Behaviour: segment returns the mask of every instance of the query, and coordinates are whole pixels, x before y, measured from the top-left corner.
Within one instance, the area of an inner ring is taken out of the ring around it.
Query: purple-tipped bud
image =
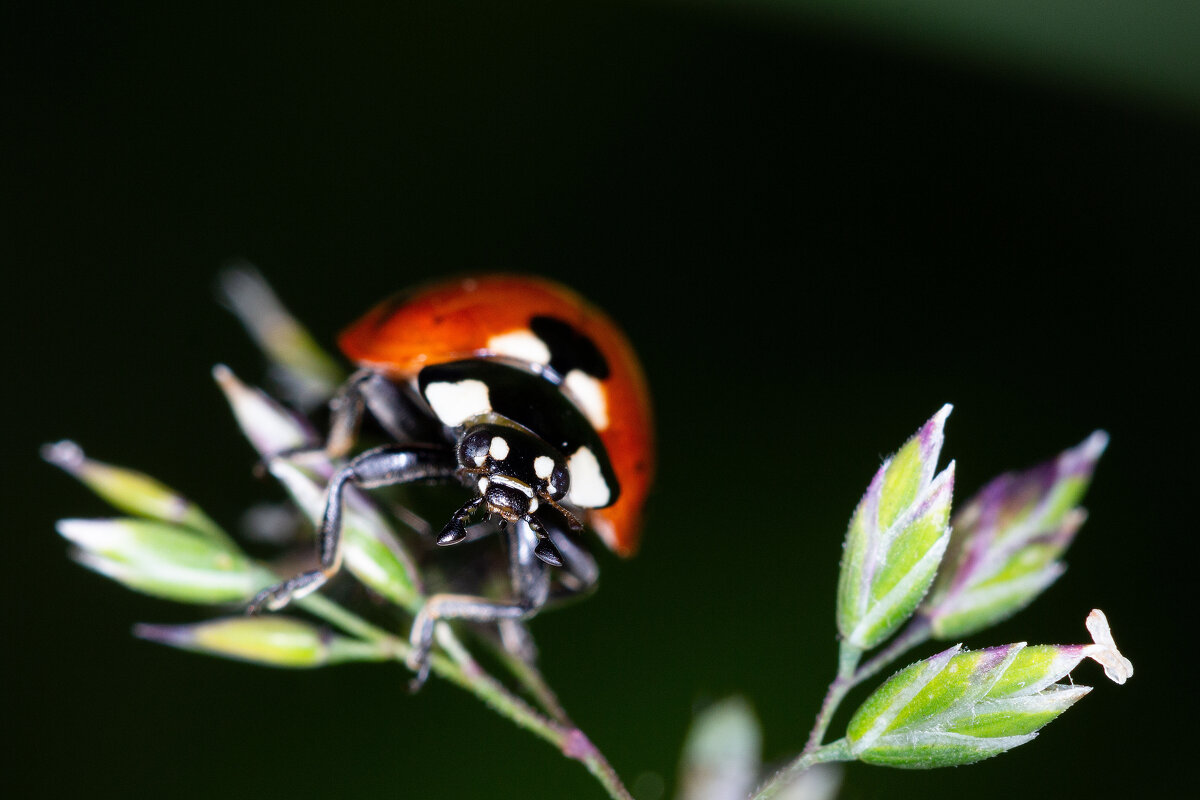
[[[920,613],[929,620],[934,637],[942,639],[957,639],[989,626],[1026,606],[1065,570],[1060,558],[1087,516],[1077,505],[1087,488],[1097,461],[1107,445],[1108,435],[1098,430],[1076,448],[1065,451],[1053,460],[1024,472],[1003,474],[988,484],[955,516],[950,546],[941,574]]]
[[[930,586],[949,539],[948,521],[953,489],[954,463],[938,474],[936,468],[944,437],[944,425],[952,406],[946,405],[879,469],[854,513],[847,533],[838,589],[838,626],[845,643],[860,650],[870,649],[890,636],[912,614]]]

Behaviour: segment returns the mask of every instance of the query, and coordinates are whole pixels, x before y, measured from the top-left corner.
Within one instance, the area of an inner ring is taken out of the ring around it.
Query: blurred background
[[[75,792],[172,797],[601,797],[585,771],[444,682],[409,697],[401,667],[347,666],[309,672],[274,671],[180,653],[131,638],[134,622],[186,623],[207,613],[137,596],[68,562],[54,519],[108,514],[99,500],[36,458],[38,444],[70,436],[97,458],[140,468],[183,490],[232,530],[242,510],[279,492],[251,475],[252,460],[208,374],[215,361],[261,381],[264,361],[213,295],[216,272],[237,257],[255,262],[322,343],[387,293],[439,275],[498,269],[549,275],[576,288],[619,320],[642,355],[654,393],[662,454],[641,554],[627,563],[601,554],[602,585],[593,598],[534,621],[545,673],[571,712],[642,800],[672,796],[679,748],[695,709],[734,692],[746,696],[762,719],[766,759],[778,763],[800,750],[835,665],[834,592],[844,526],[875,468],[945,401],[955,403],[943,459],[957,458],[960,501],[1000,471],[1035,464],[1103,427],[1113,437],[1086,502],[1091,516],[1068,556],[1069,572],[1028,611],[966,643],[1084,642],[1087,610],[1102,607],[1138,674],[1119,689],[1086,664],[1076,679],[1099,688],[1026,747],[974,767],[919,773],[849,765],[842,797],[1010,797],[1015,791],[1075,797],[1183,786],[1168,751],[1194,747],[1194,693],[1183,686],[1194,558],[1195,303],[1200,135],[1200,11],[1190,2],[774,2],[756,4],[661,2],[362,4],[332,12],[295,4],[49,7],[5,12],[0,229],[8,394],[5,720],[13,738],[5,781],[25,797]],[[837,736],[865,689],[852,696],[831,730]]]

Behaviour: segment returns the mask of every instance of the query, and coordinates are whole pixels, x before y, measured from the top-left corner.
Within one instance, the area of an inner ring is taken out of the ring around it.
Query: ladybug
[[[368,488],[416,482],[460,483],[473,496],[453,513],[437,537],[437,545],[450,546],[501,530],[507,535],[514,598],[506,602],[458,594],[431,595],[414,621],[409,666],[417,672],[417,686],[426,678],[434,625],[439,618],[495,622],[531,618],[550,599],[551,567],[567,592],[581,592],[596,581],[596,564],[571,534],[587,525],[619,556],[632,556],[638,545],[642,510],[655,470],[650,400],[642,369],[627,339],[609,318],[569,289],[542,278],[487,275],[433,284],[387,299],[345,330],[337,340],[343,353],[360,367],[331,400],[331,422],[325,452],[338,458],[348,455],[365,409],[395,441],[351,457],[329,480],[319,537],[320,567],[260,592],[247,610],[280,609],[291,600],[316,590],[339,569],[343,495],[346,485]],[[481,513],[496,524],[468,526],[468,519]]]

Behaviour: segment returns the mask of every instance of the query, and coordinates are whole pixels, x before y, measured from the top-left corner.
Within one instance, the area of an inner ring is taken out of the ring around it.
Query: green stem
[[[860,668],[858,663],[863,653],[843,642],[839,653],[839,667],[837,677],[830,685],[803,753],[810,753],[818,748],[839,705],[849,691],[864,681],[878,673],[906,651],[928,639],[930,635],[930,624],[924,616],[918,616],[887,646]]]
[[[498,713],[557,747],[567,757],[581,762],[600,783],[614,800],[632,800],[631,796],[612,767],[599,749],[595,747],[580,729],[548,719],[485,672],[472,660],[465,669],[444,656],[435,653],[431,658],[431,671],[449,681],[473,693]]]
[[[893,641],[854,673],[851,686],[855,686],[876,674],[905,652],[930,638],[931,630],[930,623],[926,617],[918,615]]]
[[[825,762],[854,760],[854,756],[850,751],[848,742],[844,739],[839,740],[805,753],[778,772],[753,796],[751,800],[768,800],[776,796],[793,781],[803,773],[816,764]]]
[[[432,672],[475,695],[491,708],[517,725],[555,746],[567,757],[581,762],[603,787],[613,800],[632,800],[631,796],[601,751],[594,746],[582,731],[570,723],[548,719],[485,672],[460,645],[453,648],[457,661],[439,653],[432,654],[430,664]],[[313,594],[298,601],[306,610],[346,632],[385,646],[396,661],[404,662],[411,649],[409,643],[367,622],[324,596]],[[537,672],[537,680],[546,686]]]
[[[497,647],[495,652],[512,674],[537,702],[539,706],[556,721],[564,725],[574,727],[564,708],[538,668],[533,664],[509,652],[502,647]]]
[[[383,641],[400,641],[390,633],[371,624],[320,594],[310,594],[294,602],[310,613],[344,631],[360,638],[378,642]],[[407,643],[402,644],[407,649]]]
[[[863,652],[842,640],[839,651],[839,664],[836,678],[830,684],[804,750],[801,758],[818,750],[834,714],[841,701],[854,685],[854,674]]]

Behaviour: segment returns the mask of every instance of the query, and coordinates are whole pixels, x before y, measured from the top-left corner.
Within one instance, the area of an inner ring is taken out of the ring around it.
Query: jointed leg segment
[[[356,457],[335,473],[327,486],[324,513],[318,537],[319,543],[320,568],[306,572],[259,593],[248,606],[247,612],[253,614],[263,610],[280,610],[292,600],[319,589],[340,568],[343,495],[347,484],[369,488],[433,479],[442,480],[453,478],[457,466],[452,455],[443,448],[417,445],[388,445],[367,451]]]

